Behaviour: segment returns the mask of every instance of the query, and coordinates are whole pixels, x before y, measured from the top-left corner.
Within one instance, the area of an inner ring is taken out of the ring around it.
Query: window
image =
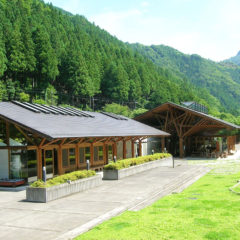
[[[79,160],[80,164],[86,163],[86,160],[89,160],[90,162],[90,147],[80,147],[79,150]]]
[[[27,153],[28,158],[27,162],[28,168],[28,177],[32,177],[37,176],[37,155],[36,150],[29,150]]]
[[[62,165],[63,167],[67,167],[68,165],[68,149],[62,149]]]
[[[83,147],[79,148],[79,161],[80,163],[84,163],[85,161],[85,148],[81,148]]]
[[[90,161],[91,154],[90,151],[90,147],[86,147],[85,150],[85,161],[88,160]]]
[[[98,147],[94,147],[94,161],[98,161]]]
[[[94,161],[102,161],[103,159],[103,146],[95,146],[94,149]]]
[[[99,146],[98,149],[99,162],[100,161],[104,160],[103,159],[103,146]]]
[[[75,148],[70,148],[69,151],[69,155],[70,165],[75,165],[76,161],[75,152]]]
[[[67,149],[62,149],[62,166],[64,167],[68,167],[70,165],[75,165],[76,163],[76,159],[75,148],[71,148]]]

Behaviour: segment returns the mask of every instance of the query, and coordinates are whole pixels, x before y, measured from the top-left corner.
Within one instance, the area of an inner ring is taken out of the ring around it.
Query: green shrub
[[[111,162],[103,167],[105,168],[103,169],[108,170],[117,170],[127,168],[131,166],[138,165],[151,161],[158,160],[162,158],[170,157],[172,155],[168,153],[157,153],[153,155],[143,156],[136,158],[132,158],[121,160],[118,161],[114,163],[115,162]]]
[[[70,180],[70,181],[74,181],[79,179],[86,178],[96,175],[95,171],[89,170],[80,170],[82,171],[77,171],[62,175],[55,177],[46,181],[46,185],[42,180],[38,180],[31,184],[31,187],[45,188],[57,185],[64,183],[65,183]]]

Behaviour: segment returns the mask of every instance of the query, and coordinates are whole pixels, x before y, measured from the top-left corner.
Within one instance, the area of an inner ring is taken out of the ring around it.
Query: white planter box
[[[27,187],[26,192],[26,197],[27,201],[36,202],[46,202],[54,200],[79,192],[98,186],[102,183],[101,175],[96,175],[91,177],[77,180],[70,183],[66,183],[54,186],[47,188],[41,188]]]
[[[106,180],[117,180],[131,175],[145,171],[149,169],[150,169],[162,166],[170,166],[172,159],[172,157],[167,157],[169,158],[163,158],[161,159],[148,162],[147,162],[143,164],[132,166],[131,167],[118,170],[109,170],[103,169],[103,179]]]

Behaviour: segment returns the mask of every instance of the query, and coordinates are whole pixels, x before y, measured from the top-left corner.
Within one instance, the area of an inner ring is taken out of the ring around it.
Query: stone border
[[[164,166],[165,161],[170,160],[172,160],[172,155],[171,157],[165,158],[144,163],[139,165],[131,166],[131,167],[118,170],[111,170],[103,169],[103,179],[106,180],[116,180],[127,177],[132,175],[138,173],[157,167]]]
[[[27,187],[26,190],[26,197],[27,201],[36,202],[41,202],[45,203],[54,200],[76,193],[98,186],[102,183],[101,175],[97,174],[97,175],[87,178],[81,179],[67,183],[62,184],[46,188],[41,188]]]

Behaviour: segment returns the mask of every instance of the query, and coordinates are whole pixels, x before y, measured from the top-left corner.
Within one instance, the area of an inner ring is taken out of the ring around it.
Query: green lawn
[[[90,231],[75,239],[82,240],[147,240],[176,239],[182,239],[187,240],[192,239],[196,240],[200,239],[221,240],[240,240],[240,195],[236,195],[229,191],[229,187],[235,185],[240,177],[239,173],[230,174],[214,173],[210,173],[205,176],[181,193],[179,194],[173,194],[165,197],[156,202],[152,205],[138,212],[126,212],[96,227]]]

